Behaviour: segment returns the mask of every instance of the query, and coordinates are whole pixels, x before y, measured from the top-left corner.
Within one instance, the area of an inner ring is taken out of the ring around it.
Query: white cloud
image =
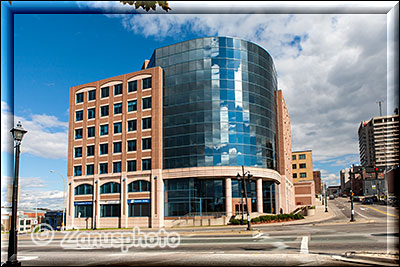
[[[15,116],[11,113],[7,104],[3,100],[1,103],[1,116],[2,120],[1,125],[2,144],[1,142],[2,151],[7,151],[12,153],[13,142],[12,137],[9,131],[18,121],[21,121],[23,128],[29,132],[24,137],[22,146],[21,147],[21,153],[29,153],[40,157],[49,158],[67,158],[68,124],[69,123],[60,121],[57,117],[51,115],[41,114],[31,114],[30,119],[19,116]]]
[[[324,170],[320,170],[321,174],[321,183],[324,183],[328,185],[326,186],[331,186],[340,185],[340,179],[339,174],[337,174],[329,173],[328,171]]]
[[[48,191],[42,190],[22,190],[19,205],[22,207],[34,208],[38,207],[39,208],[58,209],[62,209],[63,205],[63,196],[64,192],[57,190]]]
[[[351,154],[358,154],[358,139],[357,132],[360,121],[379,115],[379,110],[375,102],[379,99],[386,100],[386,14],[335,14],[300,14],[292,15],[270,14],[188,14],[153,15],[119,15],[122,25],[128,30],[146,37],[160,38],[177,36],[181,41],[190,33],[206,36],[235,36],[252,41],[267,49],[273,56],[278,74],[279,88],[283,90],[291,118],[292,128],[292,142],[294,150],[312,149],[315,161]],[[297,43],[290,45],[296,39]]]

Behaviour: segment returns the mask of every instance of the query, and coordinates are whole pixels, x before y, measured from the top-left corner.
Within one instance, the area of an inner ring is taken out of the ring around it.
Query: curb
[[[398,264],[399,262],[399,258],[398,254],[379,253],[373,252],[356,252],[352,251],[350,252],[345,252],[344,257],[354,259],[368,260],[371,261],[382,262],[394,264]]]

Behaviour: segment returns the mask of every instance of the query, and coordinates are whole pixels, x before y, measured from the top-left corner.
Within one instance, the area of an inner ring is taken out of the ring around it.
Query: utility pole
[[[354,163],[351,168],[349,172],[350,176],[350,186],[351,186],[350,190],[351,196],[350,194],[351,206],[351,217],[350,222],[356,221],[354,219],[354,207],[353,198],[354,194],[353,189],[353,182],[352,175],[355,173],[352,171],[354,167]]]
[[[380,100],[375,103],[378,103],[379,107],[380,115],[381,118],[382,116],[382,111],[381,106],[384,101],[382,100]]]

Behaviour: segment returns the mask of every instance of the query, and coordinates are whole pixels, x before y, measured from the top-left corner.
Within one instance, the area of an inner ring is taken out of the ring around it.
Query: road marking
[[[38,258],[38,256],[18,256],[18,260],[23,261],[32,260]]]
[[[308,254],[308,236],[303,236],[302,239],[301,243],[300,254]]]
[[[365,210],[365,208],[362,208],[360,207],[361,210]]]
[[[382,213],[386,215],[391,216],[398,218],[399,218],[399,216],[384,212],[378,209],[371,207],[365,206],[365,207],[376,211]]]
[[[369,218],[365,216],[358,212],[355,212],[355,213],[364,218],[368,219]]]

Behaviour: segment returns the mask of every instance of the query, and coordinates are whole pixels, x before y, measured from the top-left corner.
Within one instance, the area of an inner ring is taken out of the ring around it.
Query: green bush
[[[255,217],[257,218],[252,218],[251,221],[253,223],[259,223],[261,221],[260,217]]]
[[[241,221],[240,219],[232,219],[231,222],[232,225],[240,225]],[[245,220],[247,219],[243,220],[243,224],[247,224],[247,220]]]

